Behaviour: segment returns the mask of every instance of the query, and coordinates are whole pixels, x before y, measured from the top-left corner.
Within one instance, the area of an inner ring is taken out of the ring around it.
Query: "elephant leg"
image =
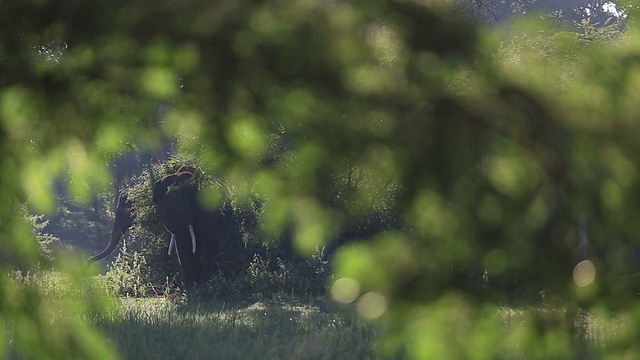
[[[201,272],[200,283],[205,283],[216,273],[217,269],[217,253],[215,254],[211,253],[203,259],[202,274]]]
[[[217,213],[205,213],[193,223],[195,231],[198,236],[198,252],[202,265],[202,270],[200,282],[204,284],[217,272],[220,259],[220,238],[226,238],[225,225],[217,215]]]
[[[202,266],[200,260],[199,255],[192,252],[192,243],[190,239],[190,232],[186,228],[183,232],[175,234],[175,246],[179,261],[181,270],[181,276],[184,284],[187,289],[191,289],[194,285],[199,283],[202,271]]]

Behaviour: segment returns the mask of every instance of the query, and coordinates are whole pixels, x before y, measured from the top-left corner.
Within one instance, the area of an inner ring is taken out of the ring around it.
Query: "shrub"
[[[253,253],[253,258],[240,273],[225,274],[220,272],[214,276],[200,292],[200,296],[211,297],[224,301],[235,301],[264,302],[285,300],[289,301],[302,300],[312,300],[318,297],[323,297],[326,293],[326,286],[330,275],[327,262],[321,251],[308,259],[297,258],[283,253],[278,249],[265,249],[261,252]]]
[[[153,284],[151,277],[151,270],[147,263],[146,256],[136,251],[128,252],[126,246],[123,246],[122,250],[111,265],[109,270],[104,276],[104,282],[105,286],[110,293],[122,296],[131,297],[142,297],[154,294],[157,286]]]

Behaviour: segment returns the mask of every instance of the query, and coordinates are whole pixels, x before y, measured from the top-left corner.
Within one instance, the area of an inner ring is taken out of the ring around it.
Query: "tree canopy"
[[[548,22],[524,21],[493,28],[473,22],[451,9],[447,1],[160,1],[51,1],[0,1],[0,168],[3,174],[0,190],[0,251],[22,261],[33,261],[39,249],[15,209],[26,200],[37,213],[55,209],[54,178],[67,179],[73,195],[87,200],[94,189],[111,185],[107,162],[141,139],[151,147],[159,146],[163,136],[180,136],[183,150],[197,155],[208,172],[219,175],[247,198],[257,193],[265,200],[263,228],[274,234],[292,228],[299,252],[308,253],[328,242],[349,220],[383,208],[397,213],[401,226],[338,252],[332,290],[338,300],[355,301],[361,315],[378,323],[385,333],[382,350],[415,358],[568,357],[582,351],[574,339],[578,308],[606,318],[624,314],[628,328],[607,351],[618,355],[639,351],[633,336],[638,330],[637,215],[639,204],[637,89],[640,85],[637,4],[629,2],[625,33],[604,40],[555,29]],[[94,352],[99,337],[80,322],[54,330],[46,320],[48,299],[14,288],[10,280],[0,277],[0,321],[22,323],[20,351],[43,358],[68,350],[90,357],[109,356],[105,345]],[[563,305],[567,318],[543,323],[539,317],[514,325],[505,337],[498,309],[522,297]]]

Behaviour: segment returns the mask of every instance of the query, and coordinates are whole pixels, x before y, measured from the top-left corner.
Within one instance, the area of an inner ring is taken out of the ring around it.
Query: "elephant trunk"
[[[93,262],[101,260],[113,252],[118,245],[124,234],[133,224],[132,207],[132,203],[127,198],[126,193],[121,193],[118,202],[115,219],[111,234],[109,245],[100,253],[89,258],[87,262]]]
[[[102,252],[89,258],[87,262],[95,262],[101,260],[113,252],[118,245],[123,235],[127,231],[128,227],[117,228],[114,226],[109,244]]]

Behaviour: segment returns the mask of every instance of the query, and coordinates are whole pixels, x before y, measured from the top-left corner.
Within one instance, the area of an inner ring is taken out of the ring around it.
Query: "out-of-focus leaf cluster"
[[[565,357],[579,353],[580,342],[574,342],[576,309],[618,310],[637,317],[637,265],[638,153],[638,32],[629,24],[625,36],[594,42],[530,22],[499,33],[476,27],[439,1],[244,1],[78,2],[63,1],[6,1],[0,3],[0,95],[0,168],[3,173],[0,216],[1,251],[32,259],[37,250],[11,210],[24,199],[43,211],[53,206],[52,182],[55,175],[69,176],[75,194],[86,197],[91,187],[109,183],[101,160],[118,153],[139,133],[152,145],[165,135],[179,135],[186,151],[195,153],[207,171],[218,173],[235,186],[241,201],[257,193],[264,199],[264,225],[272,234],[292,230],[299,250],[309,253],[351,224],[377,212],[392,212],[402,222],[391,231],[340,252],[336,260],[336,278],[345,280],[341,298],[353,300],[362,316],[381,321],[387,328],[389,350],[418,358]],[[505,335],[496,307],[524,298],[542,300],[562,303],[568,316],[550,320],[542,313]],[[576,266],[587,255],[597,271],[591,283],[575,281]],[[607,350],[636,351],[627,336],[638,329],[631,327]],[[589,252],[579,253],[582,224],[588,224]],[[2,306],[2,316],[24,316],[27,308]]]

